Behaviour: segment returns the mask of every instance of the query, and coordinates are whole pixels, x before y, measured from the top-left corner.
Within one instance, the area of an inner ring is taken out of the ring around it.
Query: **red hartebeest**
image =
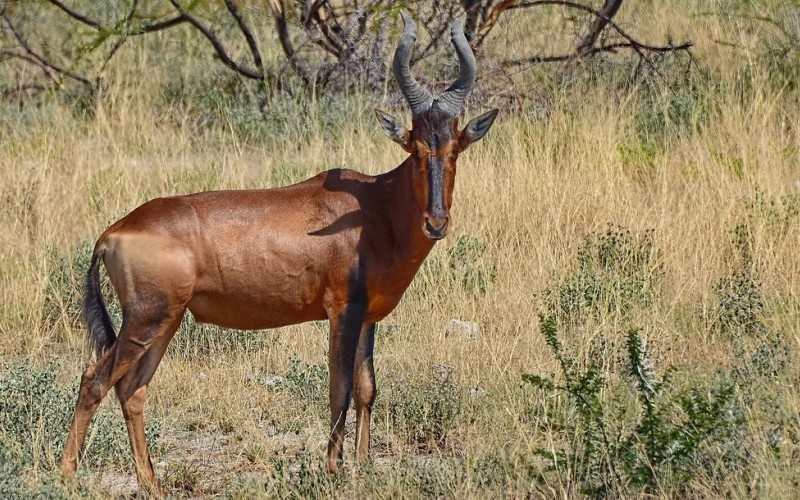
[[[475,80],[476,61],[463,33],[463,16],[452,24],[452,41],[461,66],[457,80],[436,100],[410,74],[409,61],[417,30],[413,21],[403,12],[405,29],[394,55],[393,72],[412,112],[412,130],[407,130],[396,117],[375,110],[385,132],[411,155],[400,166],[382,175],[371,176],[336,168],[297,184],[279,189],[208,192],[150,200],[108,228],[96,242],[88,275],[84,309],[91,341],[95,344],[99,360],[83,373],[74,416],[59,468],[66,474],[76,471],[78,456],[91,419],[102,399],[113,385],[122,407],[140,486],[159,489],[147,449],[143,421],[143,407],[148,384],[187,309],[200,321],[237,329],[264,329],[326,318],[330,321],[329,354],[331,428],[327,456],[329,472],[339,471],[345,418],[352,394],[356,410],[356,461],[368,457],[371,409],[376,393],[373,363],[374,325],[393,310],[435,242],[448,234],[457,156],[468,146],[485,135],[498,113],[494,109],[474,119],[461,131],[457,120]],[[122,307],[123,325],[116,337],[101,294],[99,268],[102,259]]]

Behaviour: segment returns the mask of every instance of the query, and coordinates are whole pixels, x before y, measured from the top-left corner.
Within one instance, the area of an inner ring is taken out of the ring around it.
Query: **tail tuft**
[[[95,349],[98,359],[116,342],[116,335],[105,305],[102,293],[99,271],[100,260],[104,252],[102,248],[95,248],[87,276],[87,287],[84,305],[84,314],[88,327],[89,340]]]

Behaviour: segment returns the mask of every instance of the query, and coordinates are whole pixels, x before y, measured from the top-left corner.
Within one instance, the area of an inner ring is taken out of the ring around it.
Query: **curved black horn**
[[[472,50],[464,34],[464,24],[467,14],[462,14],[454,20],[451,29],[451,40],[459,60],[460,72],[458,78],[445,92],[436,99],[439,108],[454,115],[460,114],[467,96],[472,89],[476,79],[476,60]]]
[[[416,38],[416,25],[412,19],[402,10],[401,15],[404,22],[404,32],[398,44],[394,55],[393,66],[395,77],[400,88],[411,108],[412,116],[416,116],[427,110],[431,105],[433,101],[432,95],[425,89],[412,77],[409,66],[411,55],[411,50]]]

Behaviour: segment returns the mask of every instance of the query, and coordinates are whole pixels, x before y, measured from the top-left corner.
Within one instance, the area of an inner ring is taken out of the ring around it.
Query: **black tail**
[[[100,260],[105,250],[101,248],[95,248],[87,276],[87,287],[84,305],[84,313],[89,331],[89,341],[94,347],[99,358],[116,342],[116,335],[105,305],[102,293],[99,272]]]

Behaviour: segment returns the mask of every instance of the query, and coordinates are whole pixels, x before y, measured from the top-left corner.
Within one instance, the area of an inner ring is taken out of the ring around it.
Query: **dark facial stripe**
[[[447,214],[444,201],[444,163],[443,158],[436,156],[430,156],[428,159],[428,171],[429,191],[428,210],[432,218],[437,219],[445,217]]]

